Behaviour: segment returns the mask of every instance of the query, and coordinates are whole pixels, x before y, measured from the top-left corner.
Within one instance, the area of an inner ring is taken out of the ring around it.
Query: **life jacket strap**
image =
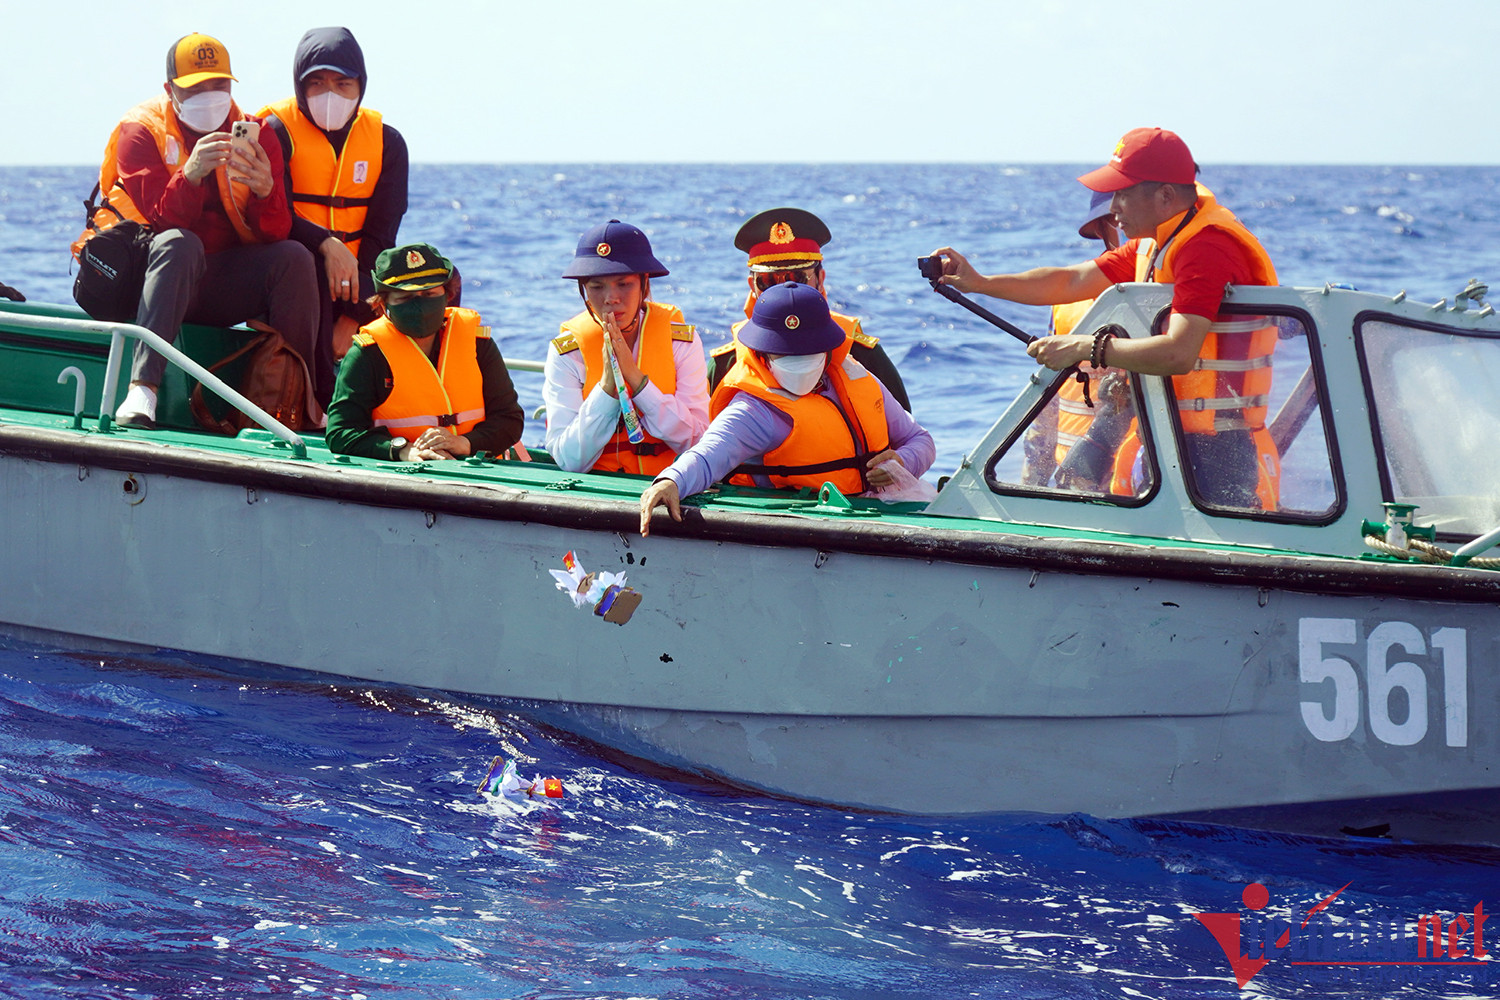
[[[309,193],[293,192],[292,201],[320,205],[335,208],[361,207],[370,205],[374,199],[368,197],[356,197],[321,195]]]

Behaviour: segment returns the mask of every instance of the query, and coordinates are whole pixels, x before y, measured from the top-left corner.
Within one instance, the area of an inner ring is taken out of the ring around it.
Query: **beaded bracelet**
[[[1097,331],[1094,336],[1090,359],[1091,367],[1098,369],[1108,368],[1105,358],[1107,343],[1117,335],[1112,327],[1104,327]]]

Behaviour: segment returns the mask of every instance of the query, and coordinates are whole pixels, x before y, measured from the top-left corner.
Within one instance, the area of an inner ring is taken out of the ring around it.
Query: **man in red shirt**
[[[292,215],[283,183],[284,171],[280,143],[265,129],[257,141],[233,140],[229,130],[236,121],[259,121],[242,113],[230,96],[232,77],[227,49],[211,36],[192,33],[168,48],[165,93],[130,110],[112,134],[101,170],[101,190],[119,215],[147,225],[155,232],[136,322],[172,343],[184,321],[223,327],[258,318],[274,329],[305,362],[314,357],[318,317],[314,262],[306,248],[288,239]],[[166,360],[138,343],[134,352],[130,388],[115,417],[126,426],[154,426],[157,395]]]
[[[1027,348],[1030,356],[1055,371],[1086,362],[1149,375],[1173,376],[1195,484],[1201,497],[1210,504],[1254,509],[1263,506],[1256,493],[1259,469],[1255,433],[1263,431],[1275,326],[1240,330],[1251,325],[1219,316],[1225,285],[1276,285],[1275,268],[1255,237],[1196,180],[1197,166],[1186,144],[1174,132],[1144,127],[1125,134],[1108,163],[1078,179],[1091,190],[1112,193],[1111,210],[1129,242],[1086,262],[1066,267],[1042,267],[1015,274],[981,275],[962,254],[946,246],[933,253],[945,259],[942,282],[965,292],[978,292],[1024,304],[1051,305],[1095,298],[1113,284],[1131,281],[1173,283],[1172,312],[1160,336],[1114,340],[1109,333],[1041,337]]]

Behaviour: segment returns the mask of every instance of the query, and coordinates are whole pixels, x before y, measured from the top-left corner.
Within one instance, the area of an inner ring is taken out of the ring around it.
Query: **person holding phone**
[[[122,216],[154,230],[136,322],[172,343],[184,321],[224,327],[258,319],[276,330],[305,363],[312,358],[318,325],[312,257],[304,247],[287,239],[292,223],[279,144],[259,131],[260,122],[243,114],[231,97],[232,77],[228,50],[214,37],[196,33],[182,37],[168,48],[164,93],[131,109],[111,133],[100,173],[100,189],[111,208],[101,208],[95,221],[103,228]],[[137,342],[127,395],[115,413],[117,424],[153,428],[165,359]]]
[[[576,280],[585,309],[561,325],[560,335],[550,343],[545,361],[546,447],[558,466],[569,471],[613,471],[654,475],[697,440],[709,423],[709,400],[703,344],[678,307],[650,300],[651,279],[670,273],[654,256],[649,239],[639,228],[615,219],[585,231],[562,277]]]
[[[363,52],[352,33],[342,26],[308,29],[295,49],[293,74],[294,94],[259,111],[278,140],[286,162],[283,184],[290,193],[294,215],[290,236],[314,253],[320,299],[319,336],[314,378],[324,389],[333,384],[337,361],[348,349],[355,331],[376,318],[370,299],[377,290],[370,277],[380,253],[396,245],[399,227],[408,205],[408,150],[402,135],[364,102],[368,80]]]

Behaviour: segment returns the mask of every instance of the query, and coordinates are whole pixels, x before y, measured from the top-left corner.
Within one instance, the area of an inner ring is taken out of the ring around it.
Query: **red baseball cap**
[[[1114,192],[1145,182],[1192,184],[1196,181],[1197,166],[1186,144],[1175,133],[1158,128],[1138,128],[1126,133],[1117,145],[1109,163],[1078,178],[1083,185],[1096,192]]]

